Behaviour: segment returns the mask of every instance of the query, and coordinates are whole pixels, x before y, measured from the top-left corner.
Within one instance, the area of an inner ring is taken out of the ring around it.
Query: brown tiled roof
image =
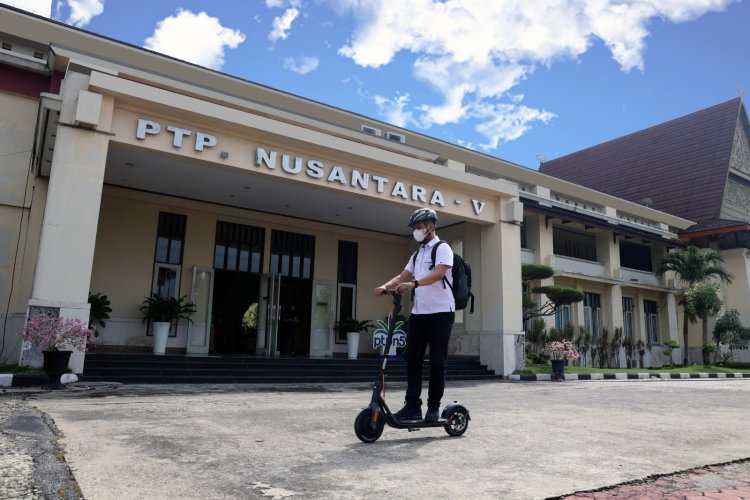
[[[750,225],[748,222],[744,221],[731,220],[715,218],[706,219],[680,232],[681,235],[685,234],[689,236],[689,233],[708,231],[730,228],[742,227]]]
[[[742,105],[741,98],[729,101],[544,163],[540,166],[540,172],[638,203],[649,197],[652,201],[651,207],[689,220],[700,221],[719,217],[720,213],[735,130]]]

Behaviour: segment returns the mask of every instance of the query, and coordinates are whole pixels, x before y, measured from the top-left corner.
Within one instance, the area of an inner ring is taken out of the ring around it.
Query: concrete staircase
[[[382,361],[371,358],[353,360],[343,359],[278,358],[273,359],[245,356],[202,356],[135,354],[131,353],[100,353],[88,352],[86,356],[84,368],[80,381],[101,381],[139,384],[204,383],[208,384],[229,383],[322,383],[367,382],[374,380]],[[503,378],[475,360],[459,360],[449,359],[446,370],[446,380],[486,380]],[[387,381],[406,381],[406,371],[405,362],[399,358],[388,361]],[[429,375],[429,361],[426,361],[423,375],[426,382]]]

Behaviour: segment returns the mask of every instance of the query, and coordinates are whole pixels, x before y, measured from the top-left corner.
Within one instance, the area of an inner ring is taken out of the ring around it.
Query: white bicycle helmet
[[[437,222],[438,218],[436,213],[434,210],[427,208],[419,208],[413,212],[410,216],[408,226],[412,227],[419,222],[426,221],[430,221]]]

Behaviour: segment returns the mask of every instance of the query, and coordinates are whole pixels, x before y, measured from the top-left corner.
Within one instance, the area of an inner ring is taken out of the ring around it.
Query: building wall
[[[720,218],[731,220],[750,221],[750,141],[745,117],[741,115],[735,133],[735,137],[729,165],[730,169],[725,189]]]
[[[0,156],[1,160],[0,177],[0,364],[16,363],[20,355],[21,343],[18,336],[23,327],[27,303],[30,296],[41,222],[46,194],[47,183],[45,179],[36,179],[30,171],[38,100],[17,95],[0,92],[0,107],[3,111],[0,121]]]
[[[113,310],[106,327],[99,330],[102,343],[113,345],[151,345],[151,339],[146,337],[146,327],[142,322],[139,308],[143,299],[150,294],[154,264],[154,253],[159,211],[187,215],[187,227],[179,295],[190,295],[193,266],[213,268],[216,224],[218,220],[266,228],[266,242],[270,241],[271,228],[312,235],[316,241],[314,279],[336,283],[338,243],[340,239],[358,242],[357,317],[374,320],[386,316],[390,304],[387,300],[375,297],[372,292],[375,287],[400,272],[409,256],[411,239],[302,220],[113,187],[106,187],[102,200],[90,292],[107,294]],[[168,347],[181,348],[185,346],[186,325],[182,321],[176,337],[170,337]],[[364,334],[360,344],[362,353],[370,351],[370,337]],[[269,258],[266,250],[263,270],[267,270]],[[335,348],[341,352],[346,349],[344,345]]]
[[[725,304],[725,310],[732,309],[737,309],[740,314],[740,320],[744,326],[750,327],[750,259],[748,259],[746,249],[739,248],[739,249],[726,250],[722,252],[725,260],[726,267],[734,276],[732,283],[723,285],[723,300]],[[750,349],[734,352],[734,357],[735,361],[750,363]]]
[[[577,289],[585,293],[599,293],[601,300],[601,327],[608,329],[610,340],[617,329],[624,326],[622,297],[633,298],[633,332],[635,340],[642,339],[645,344],[644,367],[660,366],[667,361],[662,354],[662,340],[673,339],[682,344],[681,333],[678,339],[678,316],[670,300],[674,301],[674,291],[664,286],[665,281],[657,278],[654,273],[621,268],[620,261],[619,238],[613,238],[612,231],[602,229],[586,230],[581,224],[569,223],[562,226],[554,219],[546,220],[544,215],[528,211],[524,215],[527,248],[533,252],[533,262],[552,266],[555,271],[554,277],[543,281],[542,285],[556,285]],[[556,255],[553,245],[553,232],[560,227],[588,233],[593,237],[596,250],[596,262]],[[644,310],[644,300],[656,301],[658,307],[659,331],[659,343],[649,345],[647,341],[646,316]],[[575,327],[584,325],[584,302],[570,305],[570,321]],[[653,243],[651,251],[653,269],[666,251],[666,245]],[[548,329],[555,326],[555,316],[544,317]],[[620,352],[620,366],[625,366],[625,353]],[[547,300],[544,296],[534,296],[541,304]],[[673,357],[676,363],[681,356],[676,352]],[[591,354],[586,358],[591,364]]]

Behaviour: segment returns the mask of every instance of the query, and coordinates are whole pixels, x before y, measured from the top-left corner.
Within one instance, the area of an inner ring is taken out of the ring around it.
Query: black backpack
[[[451,289],[455,302],[456,310],[462,310],[466,308],[469,303],[469,299],[471,299],[470,313],[474,313],[474,296],[471,290],[472,282],[470,265],[458,254],[454,252],[452,269],[453,285],[450,284],[444,276],[442,280],[444,288],[446,285]],[[440,240],[432,247],[431,254],[431,259],[432,263],[429,269],[431,270],[435,267],[436,253],[439,245],[447,242]],[[413,267],[416,263],[417,251],[412,256],[412,261]]]

